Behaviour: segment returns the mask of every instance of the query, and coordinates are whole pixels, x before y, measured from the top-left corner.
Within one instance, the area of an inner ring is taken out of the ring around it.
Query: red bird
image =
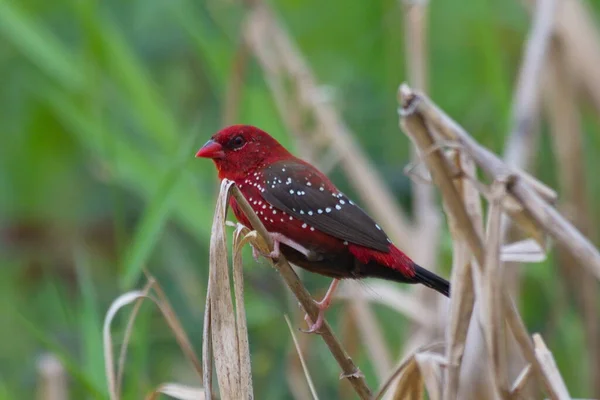
[[[313,166],[289,153],[284,147],[267,133],[253,126],[235,125],[219,131],[197,152],[196,157],[212,158],[217,168],[219,178],[233,180],[261,220],[274,241],[274,250],[268,257],[275,258],[281,253],[292,263],[310,271],[334,278],[329,290],[321,302],[317,303],[320,310],[318,320],[310,327],[309,332],[316,332],[322,325],[324,312],[330,304],[339,279],[348,278],[356,279],[372,277],[407,283],[421,283],[447,296],[450,290],[449,282],[415,263],[392,243],[381,227],[376,223],[357,205],[345,195],[322,173]],[[251,224],[241,211],[235,200],[231,198],[230,205],[239,222],[251,229]]]

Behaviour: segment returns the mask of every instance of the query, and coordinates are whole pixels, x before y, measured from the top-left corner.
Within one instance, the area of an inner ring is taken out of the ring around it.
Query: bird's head
[[[244,177],[249,173],[270,163],[291,156],[289,152],[278,142],[267,133],[253,126],[245,125],[234,125],[225,128],[213,135],[196,154],[196,157],[212,158],[218,170],[220,179],[234,179]]]

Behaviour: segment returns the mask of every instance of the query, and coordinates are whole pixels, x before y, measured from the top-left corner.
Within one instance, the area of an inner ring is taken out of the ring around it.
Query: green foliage
[[[50,350],[63,361],[71,379],[73,398],[104,398],[106,394],[101,347],[101,318],[114,296],[139,284],[142,268],[146,267],[160,280],[198,350],[208,267],[208,245],[216,188],[215,170],[209,162],[192,158],[197,148],[221,126],[232,61],[239,44],[244,10],[235,2],[178,0],[172,1],[0,0],[0,120],[0,305],[1,342],[0,398],[34,398],[36,357]],[[370,2],[281,0],[274,5],[322,84],[332,89],[334,103],[403,204],[410,198],[410,184],[400,173],[409,155],[407,139],[397,129],[395,90],[405,78],[402,10],[397,0]],[[512,90],[529,21],[518,2],[448,0],[430,2],[430,83],[432,98],[486,145],[501,153],[509,121]],[[273,270],[248,258],[247,309],[257,398],[284,398],[289,395],[284,373],[290,341],[282,312],[296,309]],[[522,305],[528,323],[546,336],[559,364],[573,395],[583,397],[589,394],[578,371],[584,371],[581,319],[569,310],[568,326],[549,322],[559,310],[547,306],[559,300],[572,307],[555,281],[554,261],[525,267]],[[136,399],[162,381],[191,377],[176,345],[157,313],[144,308],[134,331],[125,378],[124,399]],[[259,67],[250,59],[242,94],[239,121],[264,127],[287,145],[291,144]],[[316,350],[307,358],[310,366],[321,368],[313,377],[323,399],[338,396],[337,367],[319,340],[313,340]],[[400,351],[407,321],[387,309],[380,309],[385,337],[395,351]],[[598,129],[593,120],[585,125],[588,171],[600,169]],[[552,184],[556,168],[548,142],[543,142],[535,173]],[[304,277],[313,292],[327,287],[324,277]],[[600,193],[600,182],[590,181],[590,196]],[[372,366],[362,368],[374,386]],[[450,263],[449,246],[444,247],[443,263]],[[340,318],[332,311],[328,316],[337,328]],[[358,349],[357,364],[367,363]]]

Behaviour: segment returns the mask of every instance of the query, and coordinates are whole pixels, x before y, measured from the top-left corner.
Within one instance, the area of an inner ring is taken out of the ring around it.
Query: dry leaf
[[[155,400],[159,398],[160,394],[164,394],[173,398],[180,400],[202,400],[206,399],[204,389],[181,384],[177,383],[165,383],[162,384],[150,394],[146,398],[146,400]]]
[[[252,390],[249,355],[243,305],[243,300],[238,303],[238,317],[244,317],[244,322],[238,321],[243,330],[244,338],[238,338],[240,334],[231,296],[225,226],[229,195],[229,191],[234,182],[223,179],[216,207],[212,227],[210,249],[209,295],[206,302],[210,301],[210,334],[212,349],[212,354],[215,364],[221,398],[225,400],[234,400],[252,398]],[[242,292],[240,275],[234,272],[236,283],[236,302],[238,295]]]
[[[502,247],[500,255],[500,260],[503,262],[515,262],[534,263],[546,261],[547,255],[545,249],[541,247],[537,241],[533,239],[527,239],[509,244]]]
[[[112,336],[110,328],[112,321],[119,310],[129,304],[136,301],[136,300],[146,298],[146,294],[142,291],[136,290],[123,294],[113,301],[108,310],[105,317],[103,327],[103,345],[105,364],[105,370],[108,386],[109,396],[111,400],[118,400],[120,397],[117,388],[114,361]]]

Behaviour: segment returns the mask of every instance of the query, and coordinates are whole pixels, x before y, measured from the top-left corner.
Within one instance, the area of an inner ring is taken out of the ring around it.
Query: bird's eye
[[[232,139],[231,139],[229,143],[229,147],[233,149],[237,149],[241,147],[245,144],[245,139],[241,136],[237,136]]]

